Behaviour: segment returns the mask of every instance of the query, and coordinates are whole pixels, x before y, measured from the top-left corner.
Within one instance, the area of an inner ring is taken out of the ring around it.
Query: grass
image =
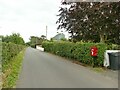
[[[9,64],[9,68],[6,70],[5,71],[3,75],[2,74],[3,83],[2,87],[5,88],[13,88],[16,84],[16,82],[18,78],[20,70],[22,63],[22,62],[24,55],[25,49],[19,53],[15,58],[14,57],[12,61],[11,59],[11,62]]]
[[[105,71],[106,70],[100,67],[96,67],[92,69],[97,72],[102,72],[100,73],[105,72]]]

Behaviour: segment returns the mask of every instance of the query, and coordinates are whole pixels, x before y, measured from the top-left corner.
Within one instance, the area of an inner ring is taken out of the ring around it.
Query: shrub
[[[3,75],[2,73],[2,88],[15,88],[15,87],[17,83],[17,81],[19,77],[19,73],[21,68],[23,58],[25,50],[26,49],[23,50],[10,61],[8,66],[10,67],[6,70],[5,71]]]
[[[61,41],[57,42],[59,41],[54,42],[50,42],[46,41],[48,42],[43,42],[42,45],[45,50],[45,51],[53,53],[57,55],[73,59],[80,62],[90,65],[92,65],[93,62],[94,62],[96,66],[103,66],[104,56],[105,49],[106,50],[110,48],[111,48],[111,46],[103,43],[82,43],[80,42],[74,43]],[[98,49],[98,55],[97,60],[93,61],[93,57],[90,55],[90,49],[92,46],[96,46]]]
[[[2,46],[2,65],[3,69],[2,69],[4,73],[5,67],[6,69],[9,63],[12,59],[13,58],[22,50],[24,50],[22,49],[26,46],[20,45],[19,45],[11,43],[4,43],[3,41]]]

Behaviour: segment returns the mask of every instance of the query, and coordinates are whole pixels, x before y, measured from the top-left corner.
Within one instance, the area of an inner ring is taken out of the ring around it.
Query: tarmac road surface
[[[118,84],[117,80],[103,75],[91,70],[86,67],[79,65],[73,63],[69,61],[64,59],[64,58],[57,56],[45,52],[41,52],[41,51],[28,47],[25,53],[25,54],[21,70],[19,77],[19,81],[18,79],[16,88],[118,88]]]

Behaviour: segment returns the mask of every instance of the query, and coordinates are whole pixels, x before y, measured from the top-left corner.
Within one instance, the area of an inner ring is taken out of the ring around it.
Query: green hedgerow
[[[46,41],[42,43],[42,45],[45,50],[45,51],[50,52],[52,53],[60,56],[65,57],[76,60],[77,61],[90,65],[94,64],[93,63],[97,66],[103,66],[104,56],[105,49],[106,50],[111,48],[112,49],[113,49],[112,46],[102,43],[83,43],[79,42],[75,43],[70,42],[58,41],[51,42],[47,41]],[[96,60],[94,61],[92,56],[90,54],[90,49],[92,46],[96,46],[98,49],[98,55]],[[115,44],[114,47],[115,49]]]

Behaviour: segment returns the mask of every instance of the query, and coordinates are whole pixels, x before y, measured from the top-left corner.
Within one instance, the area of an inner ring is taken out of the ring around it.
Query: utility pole
[[[48,28],[46,24],[46,40],[47,38],[47,28]]]

